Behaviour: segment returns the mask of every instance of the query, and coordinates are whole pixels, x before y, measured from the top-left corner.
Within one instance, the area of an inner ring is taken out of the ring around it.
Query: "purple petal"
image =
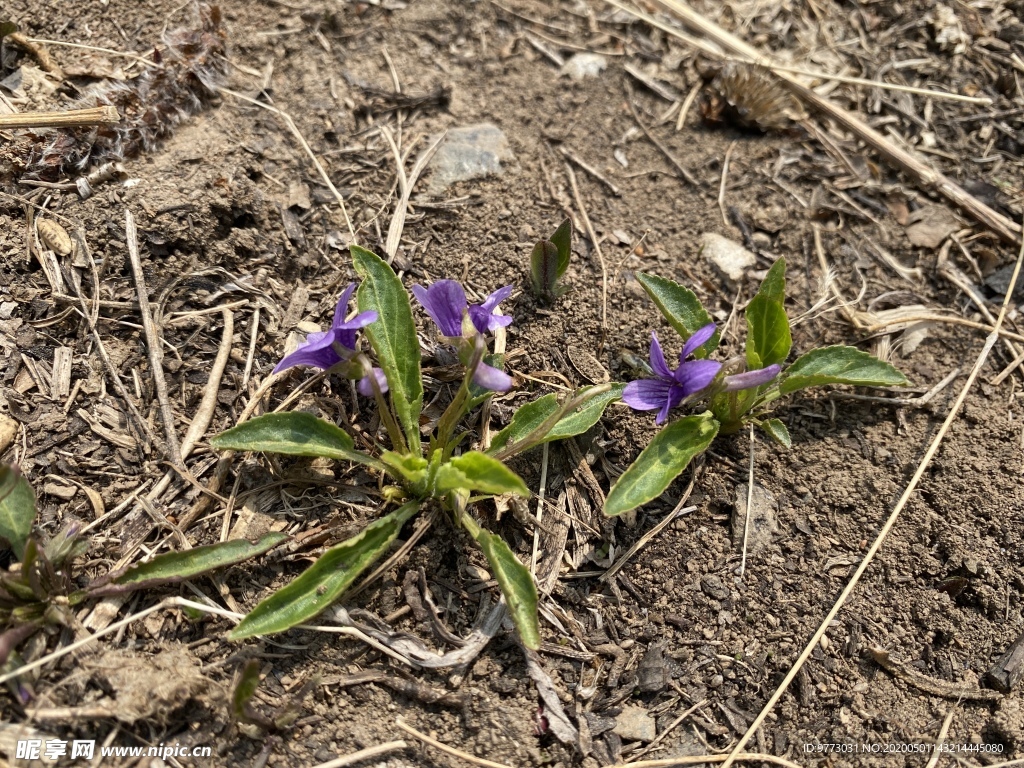
[[[292,367],[303,365],[326,369],[341,361],[341,357],[333,346],[334,334],[330,333],[315,332],[308,335],[305,343],[301,344],[295,351],[283,358],[273,370],[274,374]]]
[[[462,316],[467,306],[467,301],[464,290],[458,282],[450,280],[440,280],[427,288],[417,285],[413,285],[412,290],[415,297],[438,327],[443,335],[447,337],[462,337]]]
[[[362,395],[366,397],[373,397],[374,393],[372,385],[368,376],[364,376],[356,385],[357,391]],[[381,393],[387,393],[389,388],[386,377],[382,369],[375,367],[372,370],[373,375],[377,382],[380,389]]]
[[[493,367],[481,362],[478,366],[473,378],[473,382],[479,386],[489,390],[500,392],[504,392],[509,390],[513,384],[512,378],[505,373]]]
[[[656,335],[656,333],[652,332],[652,339],[650,349],[650,360],[652,369],[658,377],[672,380],[673,373],[666,364],[662,349]]]
[[[672,382],[661,379],[640,379],[628,383],[624,389],[622,399],[627,405],[635,410],[646,411],[662,409],[670,398],[670,390],[675,386]]]
[[[675,373],[674,378],[682,390],[682,396],[687,397],[703,389],[712,383],[722,366],[719,362],[707,360],[690,360],[682,363]]]
[[[483,303],[470,305],[468,310],[471,319],[478,332],[483,333],[494,330],[499,327],[505,327],[512,323],[513,317],[496,313],[497,305],[511,294],[514,287],[510,285],[499,289],[488,296]]]
[[[681,402],[685,396],[682,387],[673,385],[670,389],[667,399],[656,418],[656,424],[661,424],[667,419],[669,412]]]
[[[765,368],[746,372],[726,377],[724,381],[725,386],[724,391],[729,392],[757,387],[768,383],[778,376],[781,370],[780,365],[774,364]]]
[[[353,293],[356,288],[356,283],[350,283],[342,293],[336,306],[332,323],[332,329],[343,327],[345,317],[347,313],[347,308]]]
[[[373,310],[369,310],[358,314],[350,320],[335,324],[333,328],[335,340],[345,347],[354,350],[356,346],[357,330],[362,328],[377,320],[378,316],[377,312]]]
[[[715,323],[710,323],[694,333],[685,343],[680,356],[680,363],[688,357],[698,348],[708,341],[714,335],[716,328]]]

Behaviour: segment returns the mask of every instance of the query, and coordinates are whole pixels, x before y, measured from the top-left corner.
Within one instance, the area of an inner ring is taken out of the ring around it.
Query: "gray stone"
[[[757,553],[771,543],[773,535],[779,531],[777,519],[777,503],[773,495],[761,486],[754,484],[751,500],[751,511],[747,536],[747,556]],[[745,528],[747,524],[747,483],[736,486],[734,510],[731,521],[731,529],[734,546],[738,549],[742,549]]]
[[[614,732],[624,740],[650,742],[656,737],[656,721],[645,709],[635,706],[626,706],[616,718]]]
[[[512,161],[514,157],[504,133],[496,126],[490,123],[482,123],[450,129],[428,165],[431,174],[427,190],[432,194],[438,194],[454,183],[503,173],[502,162]]]
[[[573,56],[565,62],[561,69],[562,74],[567,75],[573,80],[578,82],[588,78],[597,77],[607,66],[607,58],[597,53],[581,52]]]
[[[712,599],[720,601],[730,598],[730,591],[720,577],[714,574],[707,574],[701,578],[700,585],[703,592]]]
[[[729,279],[735,282],[742,280],[747,271],[756,265],[756,256],[741,245],[721,235],[711,232],[705,232],[702,236],[702,251],[705,258]]]

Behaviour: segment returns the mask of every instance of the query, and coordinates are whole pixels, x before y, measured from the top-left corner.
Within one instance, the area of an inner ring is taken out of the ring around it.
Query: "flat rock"
[[[747,271],[756,265],[756,256],[751,252],[738,243],[716,233],[706,231],[702,236],[702,251],[705,258],[731,281],[737,282],[743,279]]]
[[[773,535],[779,531],[777,519],[777,503],[773,495],[761,486],[755,484],[753,489],[747,543],[748,556],[755,554],[771,543]],[[742,549],[747,515],[747,503],[748,487],[746,483],[736,486],[734,510],[731,521],[731,529],[734,546],[738,549]]]
[[[503,173],[502,162],[512,161],[514,157],[504,132],[493,123],[482,123],[450,129],[427,166],[431,173],[428,186],[428,193],[438,194],[454,183]]]
[[[561,69],[562,75],[567,75],[573,80],[577,82],[590,78],[597,77],[607,66],[607,58],[597,53],[581,52],[573,56],[565,62]]]
[[[626,706],[620,714],[615,718],[616,724],[613,731],[625,741],[636,741],[651,742],[656,736],[656,721],[645,709],[635,706]]]

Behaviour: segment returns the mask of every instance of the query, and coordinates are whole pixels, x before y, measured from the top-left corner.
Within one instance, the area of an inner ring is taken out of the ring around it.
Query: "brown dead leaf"
[[[947,208],[940,205],[928,204],[909,214],[906,234],[913,245],[928,248],[937,248],[951,234],[955,232],[960,228],[960,224],[954,214]]]

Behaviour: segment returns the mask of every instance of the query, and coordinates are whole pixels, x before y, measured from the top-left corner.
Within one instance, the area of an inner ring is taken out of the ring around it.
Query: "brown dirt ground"
[[[706,127],[695,104],[682,131],[658,119],[672,106],[622,70],[628,61],[684,95],[698,80],[691,51],[596,2],[413,3],[240,3],[221,4],[229,32],[230,87],[287,111],[344,195],[362,242],[379,248],[395,203],[395,169],[378,127],[389,124],[404,146],[447,127],[490,121],[504,129],[516,158],[502,176],[459,184],[409,216],[398,261],[408,282],[460,278],[481,295],[509,282],[524,286],[531,243],[577,209],[558,146],[569,147],[618,185],[619,197],[578,167],[575,174],[609,271],[607,328],[602,330],[600,262],[588,238],[577,237],[567,295],[552,308],[539,307],[525,290],[514,299],[508,345],[520,388],[494,405],[494,427],[528,394],[552,391],[544,382],[582,384],[587,352],[617,379],[631,376],[621,350],[644,354],[651,329],[673,338],[631,275],[646,270],[691,285],[721,321],[753,294],[756,279],[729,285],[698,253],[703,231],[743,239],[717,208],[723,160],[733,142],[726,194],[765,253],[789,259],[791,317],[814,303],[821,273],[811,237],[817,223],[841,289],[864,309],[920,304],[977,317],[977,307],[936,271],[938,248],[913,247],[900,220],[931,199],[848,137],[836,140],[858,177],[807,136]],[[223,619],[190,620],[176,611],[142,621],[43,671],[28,711],[5,699],[3,717],[61,738],[111,739],[115,745],[208,744],[215,765],[251,764],[267,757],[264,740],[246,737],[232,721],[224,698],[245,657],[264,661],[260,706],[278,705],[306,679],[321,677],[296,726],[268,748],[270,765],[309,765],[396,738],[395,716],[465,751],[510,765],[595,766],[635,757],[640,747],[609,732],[607,718],[634,704],[656,716],[659,733],[692,703],[707,702],[646,757],[659,758],[727,750],[765,703],[860,561],[948,410],[962,377],[923,407],[900,408],[822,390],[799,396],[777,409],[795,439],[791,451],[759,443],[755,477],[778,501],[778,532],[739,579],[730,521],[749,458],[746,439],[721,439],[698,473],[689,513],[675,520],[609,583],[565,571],[547,604],[566,626],[544,621],[544,663],[572,720],[587,722],[593,740],[586,755],[534,729],[539,698],[512,635],[504,629],[464,675],[409,670],[357,643],[307,631],[234,646]],[[126,162],[134,186],[106,185],[90,200],[55,192],[46,207],[83,227],[92,256],[103,261],[102,298],[129,303],[100,311],[100,332],[115,366],[157,435],[161,429],[125,251],[125,208],[137,218],[150,294],[161,305],[171,399],[183,434],[201,397],[223,328],[220,313],[170,317],[236,301],[233,353],[210,432],[230,426],[276,363],[296,322],[326,323],[340,287],[352,279],[344,221],[311,164],[276,115],[228,97],[187,122],[157,150]],[[951,709],[950,743],[999,745],[1002,754],[962,753],[967,765],[1024,755],[1024,711],[1019,690],[991,703],[939,696],[881,668],[863,653],[875,645],[942,685],[973,687],[1023,630],[1024,565],[1020,374],[992,384],[1011,356],[999,345],[968,402],[873,566],[751,748],[811,765],[920,765],[922,756],[804,754],[804,743],[932,743]],[[58,495],[74,481],[98,492],[108,512],[164,476],[163,454],[117,446],[87,425],[83,413],[124,435],[123,411],[80,315],[58,302],[27,245],[25,206],[5,195],[0,215],[0,409],[21,423],[19,438],[0,459],[18,461],[40,491],[41,528],[94,516],[85,494]],[[943,49],[927,3],[826,3],[708,5],[704,11],[755,44],[829,69],[996,97],[993,114],[1020,104],[1017,4],[998,1],[955,5],[966,51]],[[311,548],[237,568],[179,591],[244,611],[375,512],[376,484],[337,466],[238,458],[223,491],[256,490],[241,507],[251,526],[327,534]],[[929,152],[928,161],[1020,216],[1020,113],[989,119],[984,107],[840,85],[830,97]],[[482,592],[468,592],[464,566],[481,562],[442,521],[385,578],[350,602],[434,643],[430,627],[403,613],[405,573],[423,567],[450,631],[468,633]],[[142,52],[195,12],[173,2],[86,4],[73,14],[45,3],[15,0],[6,13],[32,36]],[[550,450],[547,497],[573,492],[600,533],[580,571],[600,569],[609,544],[620,554],[676,505],[685,481],[642,510],[633,526],[599,520],[583,476],[564,445]],[[128,712],[129,691],[103,676],[110,665],[184,650],[206,683],[173,690],[155,712]],[[651,417],[614,407],[581,448],[603,489],[656,432]],[[914,352],[892,357],[922,393],[979,353],[983,332],[941,323]],[[101,573],[143,535],[146,551],[179,546],[167,528],[150,533],[148,518],[123,510],[97,526],[86,570]],[[385,49],[407,94],[451,88],[451,104],[391,112],[359,84],[393,90]],[[797,326],[795,353],[823,343],[872,344],[833,312]],[[578,48],[608,52],[609,67],[597,78],[574,84],[538,48],[568,56]],[[986,275],[1015,255],[978,226],[960,219],[960,238]],[[433,704],[380,683],[346,685],[346,676],[368,670],[460,695],[461,705]],[[73,397],[51,396],[45,381],[58,346],[73,350]],[[689,186],[639,131],[628,107],[629,88],[642,118],[699,183]],[[194,487],[176,481],[155,505],[168,519],[179,520],[199,502]],[[192,545],[218,540],[225,513],[218,502],[185,532]],[[333,414],[346,388],[320,380],[296,402]],[[387,761],[392,766],[464,764],[417,743]],[[57,108],[89,80],[77,78],[19,108]],[[60,64],[127,64],[121,59],[51,45]],[[533,533],[510,515],[496,526],[519,553],[527,554]],[[214,456],[202,443],[188,465],[201,484],[215,474]],[[262,409],[274,408],[311,374],[298,372],[273,388]],[[88,716],[86,708],[121,694],[122,718]],[[904,280],[874,255],[880,247],[921,273]],[[536,489],[541,455],[536,451],[516,465]],[[261,311],[251,375],[244,373],[256,307]],[[735,317],[724,336],[724,354],[740,352]],[[13,50],[3,61],[4,74],[34,61]],[[24,653],[37,656],[71,637],[58,634]],[[121,617],[162,597],[148,593],[122,607]],[[296,185],[309,187],[311,205],[294,205]],[[955,244],[950,256],[969,275],[973,268]]]

